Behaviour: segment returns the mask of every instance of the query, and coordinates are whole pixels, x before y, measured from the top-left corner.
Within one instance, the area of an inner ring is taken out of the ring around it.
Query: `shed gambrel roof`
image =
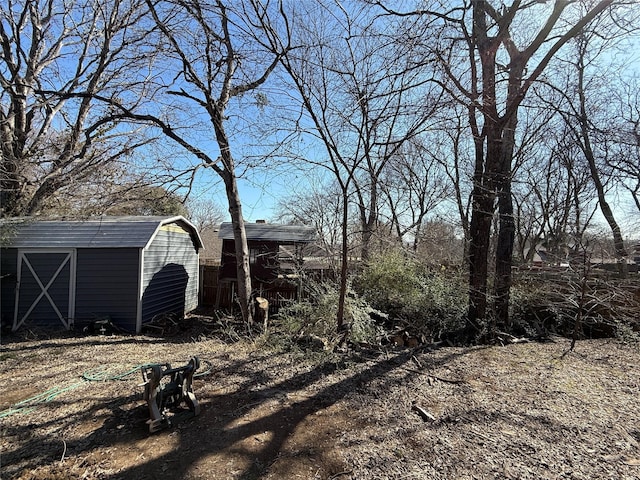
[[[203,244],[195,226],[181,216],[169,217],[147,216],[127,216],[125,217],[107,217],[91,218],[83,220],[59,220],[27,218],[0,220],[0,226],[3,230],[3,247],[24,248],[145,248],[153,239],[158,231],[165,226],[173,224],[182,227],[189,232],[197,250],[201,249]]]
[[[262,223],[246,223],[245,229],[248,240],[259,241],[271,241],[281,243],[309,243],[316,240],[316,233],[315,228],[307,226],[295,225],[286,225]],[[219,234],[218,236],[224,240],[234,240],[232,223],[226,222],[220,225]]]

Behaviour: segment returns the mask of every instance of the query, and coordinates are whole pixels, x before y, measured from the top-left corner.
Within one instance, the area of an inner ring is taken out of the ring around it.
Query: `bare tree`
[[[303,5],[297,13],[303,21],[298,24],[296,41],[298,45],[282,58],[282,64],[298,97],[301,112],[291,129],[321,144],[325,152],[324,158],[305,158],[312,164],[330,171],[338,184],[342,200],[342,251],[341,284],[337,318],[338,330],[344,327],[344,300],[346,292],[348,267],[349,205],[354,202],[359,212],[362,244],[361,257],[367,259],[371,238],[379,222],[381,199],[380,184],[385,166],[400,150],[404,144],[424,130],[429,114],[435,103],[424,90],[427,80],[413,67],[408,46],[384,34],[372,13],[370,6],[362,4],[345,7],[339,2],[329,1]],[[275,50],[281,49],[278,32],[272,29],[271,46]]]
[[[106,212],[110,215],[136,215],[151,216],[158,215],[160,216],[187,215],[187,211],[180,196],[162,187],[156,186],[149,186],[145,188],[133,188],[125,192],[121,198]]]
[[[540,136],[533,147],[527,149],[527,160],[519,169],[518,180],[514,184],[513,192],[515,209],[517,255],[522,261],[529,262],[533,259],[537,248],[544,246],[547,254],[558,261],[565,260],[568,254],[567,248],[570,243],[581,242],[586,229],[590,226],[596,206],[593,201],[593,191],[588,170],[584,168],[578,160],[579,154],[571,143],[567,142],[568,134],[563,123],[543,117],[546,128],[540,132]]]
[[[387,208],[380,213],[389,215],[392,232],[401,243],[407,234],[413,237],[413,251],[417,250],[422,235],[422,231],[427,215],[450,196],[452,188],[445,175],[438,160],[442,154],[431,138],[419,137],[406,143],[388,163],[383,171],[380,181],[380,188],[386,198],[383,206]]]
[[[118,109],[119,118],[153,125],[218,175],[224,183],[234,234],[237,265],[237,292],[243,318],[248,324],[252,319],[250,301],[252,291],[249,264],[249,254],[238,184],[237,162],[232,153],[232,132],[241,127],[239,120],[235,122],[229,118],[234,107],[238,109],[244,97],[262,86],[278,64],[281,53],[266,52],[255,39],[255,24],[260,21],[270,22],[271,6],[251,0],[234,4],[232,9],[222,0],[213,2],[180,0],[174,1],[159,1],[145,0],[159,36],[156,52],[161,55],[153,71],[155,109],[130,108],[123,102],[100,98]],[[283,36],[286,42],[286,27]]]
[[[605,55],[615,47],[616,35],[620,30],[617,23],[604,18],[587,28],[571,42],[570,56],[565,60],[568,70],[566,82],[557,84],[556,88],[561,94],[561,103],[549,106],[560,114],[564,122],[570,139],[577,148],[587,167],[596,193],[599,208],[612,232],[614,249],[621,277],[626,275],[628,271],[627,261],[628,253],[625,247],[621,228],[610,203],[610,197],[615,194],[615,189],[619,175],[615,168],[611,169],[617,156],[616,138],[620,138],[619,134],[612,134],[610,127],[611,120],[615,115],[616,96],[613,92],[618,88],[624,87],[619,83],[609,81],[616,73],[622,70],[622,66],[605,59]],[[624,174],[624,163],[616,165],[623,168],[620,172]]]
[[[286,223],[310,225],[315,228],[319,236],[319,242],[327,257],[333,270],[337,273],[339,263],[342,226],[341,222],[342,216],[342,198],[339,187],[332,183],[324,181],[320,178],[314,178],[309,180],[310,188],[303,192],[292,193],[278,202],[278,212],[277,219]]]
[[[532,83],[537,80],[558,50],[578,34],[596,17],[611,6],[612,1],[601,1],[565,28],[560,21],[569,4],[564,2],[556,2],[529,41],[524,40],[520,46],[514,41],[512,27],[519,27],[514,22],[516,15],[538,7],[517,1],[509,8],[499,11],[487,2],[473,3],[473,44],[478,53],[482,83],[482,103],[481,112],[486,150],[481,145],[484,156],[481,164],[477,164],[474,189],[474,205],[471,223],[472,241],[470,251],[470,296],[469,319],[472,323],[486,316],[486,258],[493,202],[497,195],[500,224],[496,252],[496,273],[494,281],[495,308],[488,334],[492,335],[496,324],[509,329],[509,298],[514,237],[513,208],[511,190],[512,162],[518,109]],[[500,57],[498,51],[501,46],[507,57],[506,72],[502,72]],[[503,94],[496,90],[505,75],[507,88]],[[535,54],[544,48],[541,58],[528,67]],[[578,12],[569,10],[569,19],[576,18]],[[505,95],[503,105],[499,106],[499,97]]]
[[[637,80],[620,82],[620,87],[616,96],[617,114],[612,117],[619,120],[612,122],[606,131],[616,151],[607,160],[609,167],[616,172],[618,184],[628,191],[638,213],[640,213],[640,88],[637,84]]]
[[[468,260],[468,248],[470,236],[469,229],[473,172],[474,148],[473,138],[469,129],[468,115],[463,106],[454,103],[440,113],[441,120],[438,124],[435,139],[429,138],[435,145],[435,158],[440,165],[449,183],[451,194],[449,200],[452,204],[452,209],[450,222],[458,225],[464,238],[461,262],[466,264]]]
[[[190,197],[185,203],[185,206],[188,212],[188,216],[191,222],[200,230],[212,230],[219,226],[225,219],[225,215],[224,208],[212,199],[208,198],[194,198]]]
[[[464,248],[464,239],[459,237],[458,227],[440,219],[435,219],[425,222],[419,232],[420,238],[415,252],[417,258],[422,262],[433,267],[437,267],[442,271],[446,271],[449,267],[453,267],[455,271],[460,265],[460,261],[463,257],[462,252]]]
[[[440,26],[439,45],[431,51],[438,56],[443,74],[442,83],[454,99],[466,105],[475,147],[475,158],[472,212],[470,224],[468,331],[481,332],[487,318],[489,339],[494,336],[497,326],[509,328],[509,298],[515,229],[511,188],[513,160],[519,109],[529,89],[541,76],[560,48],[581,32],[586,25],[611,7],[613,0],[596,2],[583,14],[569,2],[559,1],[551,4],[515,0],[511,5],[495,6],[493,2],[481,0],[450,7],[421,10],[410,13]],[[488,316],[488,286],[490,241],[496,202],[499,218],[496,252],[493,313]],[[399,14],[384,6],[388,13]]]
[[[127,46],[143,44],[149,32],[143,0],[103,2],[86,0],[76,4],[57,0],[27,0],[15,3],[11,0],[0,12],[0,130],[2,135],[0,169],[0,206],[3,216],[29,215],[55,208],[58,203],[74,207],[70,201],[86,186],[98,183],[100,175],[108,170],[129,171],[128,178],[134,180],[133,170],[124,167],[136,158],[134,152],[151,140],[141,128],[128,129],[113,121],[113,112],[109,106],[92,98],[95,93],[110,98],[131,98],[143,89],[143,78],[136,72],[149,62],[141,48],[132,50]],[[142,175],[134,181],[136,185],[147,184],[149,179]],[[74,96],[82,91],[83,97]]]

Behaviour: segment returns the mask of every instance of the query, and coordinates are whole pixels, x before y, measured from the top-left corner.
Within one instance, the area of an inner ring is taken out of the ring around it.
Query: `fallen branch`
[[[503,343],[504,344],[513,344],[528,343],[529,339],[522,337],[519,338],[505,332],[497,332],[497,336]]]
[[[353,473],[353,470],[344,470],[346,471],[339,472],[329,477],[330,480],[333,480],[341,476],[345,475],[349,475]]]
[[[63,449],[62,458],[61,456],[60,463],[62,464],[64,462],[67,449],[67,445],[65,440],[62,440],[64,448]]]
[[[436,417],[434,416],[423,408],[419,406],[414,403],[412,406],[412,410],[418,413],[424,421],[436,421]]]

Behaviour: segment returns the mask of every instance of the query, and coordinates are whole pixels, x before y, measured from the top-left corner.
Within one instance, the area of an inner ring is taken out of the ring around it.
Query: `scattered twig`
[[[421,370],[411,368],[407,367],[403,367],[403,369],[407,371],[416,373],[421,374],[423,374],[427,372],[425,372]]]
[[[64,461],[67,449],[67,445],[65,440],[63,439],[62,441],[64,446],[62,456],[60,460],[60,463],[63,463]]]
[[[626,429],[619,425],[616,425],[615,428],[629,445],[636,448],[640,448],[640,444]]]
[[[340,472],[337,473],[330,476],[329,479],[332,480],[344,475],[348,475],[353,473],[353,472],[352,468],[351,470],[347,470]]]
[[[432,378],[439,381],[446,383],[453,384],[463,384],[467,382],[465,380],[453,379],[449,379],[437,376],[431,375]]]
[[[494,440],[489,437],[488,436],[474,430],[470,430],[473,434],[479,437],[489,443],[495,443]]]
[[[412,410],[418,413],[424,421],[436,421],[436,417],[434,416],[423,408],[419,406],[414,403],[412,406]]]
[[[440,381],[444,383],[455,384],[462,384],[467,382],[465,380],[453,379],[449,379],[429,374],[429,379]],[[423,374],[428,374],[428,372],[427,371],[415,369],[407,367],[402,367],[404,370],[416,373]]]
[[[513,344],[528,343],[530,340],[524,337],[515,337],[515,336],[505,332],[497,332],[497,335],[500,340],[505,344]]]
[[[413,355],[412,355],[411,359],[414,361],[419,368],[423,368],[423,366],[417,358]]]

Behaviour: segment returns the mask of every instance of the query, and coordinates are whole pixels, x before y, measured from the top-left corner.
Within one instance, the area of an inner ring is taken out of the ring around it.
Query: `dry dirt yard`
[[[1,479],[341,479],[640,479],[640,352],[639,347],[610,340],[579,341],[574,352],[563,355],[571,342],[560,338],[548,343],[527,343],[498,347],[395,349],[360,349],[338,354],[279,353],[260,344],[260,340],[229,342],[191,320],[190,329],[174,336],[68,335],[34,339],[4,336],[0,353]],[[171,427],[155,434],[148,434],[148,410],[142,398],[141,376],[136,366],[156,362],[182,366],[195,354],[204,362],[193,388],[201,406],[201,415],[177,414]],[[133,371],[121,379],[94,381]]]

